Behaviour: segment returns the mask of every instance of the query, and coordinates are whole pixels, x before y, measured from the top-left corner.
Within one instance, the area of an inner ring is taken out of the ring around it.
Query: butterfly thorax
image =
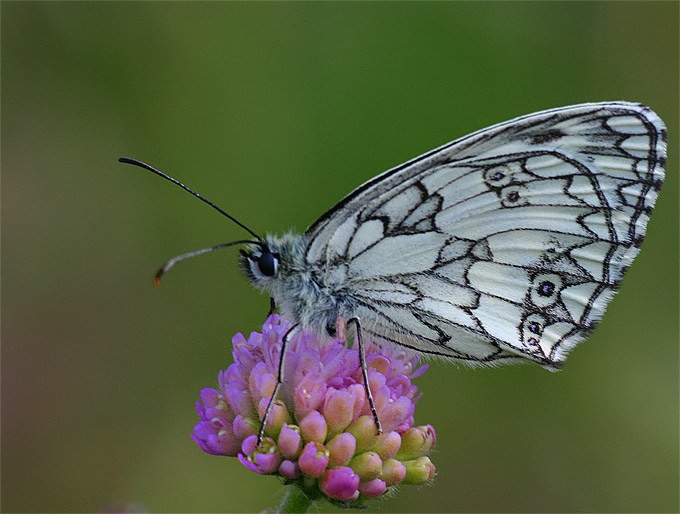
[[[322,335],[326,334],[335,324],[338,317],[345,315],[346,308],[344,299],[332,285],[321,279],[322,273],[305,259],[307,240],[306,236],[292,233],[288,233],[281,236],[266,235],[262,245],[252,245],[241,257],[241,267],[254,286],[270,295],[274,300],[282,316],[295,323],[299,323],[303,329]],[[276,266],[267,270],[261,263],[263,254],[268,252],[275,258]]]

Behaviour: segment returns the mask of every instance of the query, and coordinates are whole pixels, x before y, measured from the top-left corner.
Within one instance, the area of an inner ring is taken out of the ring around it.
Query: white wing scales
[[[645,106],[621,102],[575,105],[529,115],[485,129],[446,145],[388,171],[359,187],[308,229],[307,263],[317,270],[314,279],[344,299],[347,315],[360,317],[363,329],[373,338],[472,363],[500,361],[520,357],[551,367],[561,364],[569,350],[587,335],[601,315],[638,250],[662,181],[665,161],[665,128],[661,120]]]

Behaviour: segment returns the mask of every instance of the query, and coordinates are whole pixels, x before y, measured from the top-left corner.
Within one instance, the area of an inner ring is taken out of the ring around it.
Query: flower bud
[[[220,392],[213,388],[203,388],[199,393],[201,400],[206,407],[207,408],[213,408],[218,406],[220,402]],[[200,406],[200,403],[197,405]]]
[[[436,441],[436,435],[434,429],[430,424],[425,426],[413,427],[408,430],[401,435],[401,446],[397,455],[398,460],[411,460],[426,455],[432,448]]]
[[[310,410],[317,410],[322,406],[325,396],[327,387],[326,384],[318,380],[316,373],[310,372],[304,376],[300,382],[295,388],[294,395],[294,406],[296,419],[302,419]]]
[[[401,483],[403,481],[407,471],[405,466],[399,461],[395,459],[390,459],[384,462],[380,478],[385,482],[388,487]]]
[[[278,446],[284,458],[292,459],[298,456],[302,448],[300,430],[297,426],[284,423],[278,437]]]
[[[397,432],[391,431],[380,435],[373,449],[380,457],[383,460],[391,459],[396,455],[399,450],[402,443],[402,438]]]
[[[246,455],[250,455],[250,454],[254,453],[257,448],[257,435],[252,435],[247,437],[246,437],[242,443],[241,447],[241,451]]]
[[[301,471],[297,463],[291,460],[283,460],[279,467],[279,473],[284,477],[288,479],[296,479],[301,475]]]
[[[374,396],[378,393],[377,392],[385,386],[387,380],[386,376],[375,369],[369,367],[368,372],[368,377],[369,387]],[[363,382],[363,376],[362,379]]]
[[[222,436],[215,434],[207,434],[204,439],[196,435],[200,432],[197,425],[193,434],[191,434],[194,441],[200,446],[202,450],[210,454],[215,455],[234,456],[238,454],[238,440],[228,435]]]
[[[338,467],[329,470],[322,476],[319,482],[319,487],[323,493],[329,497],[337,500],[348,501],[357,499],[359,495],[358,486],[359,488],[360,479],[358,475],[354,473],[352,469],[347,467]]]
[[[243,453],[239,453],[237,457],[238,457],[239,461],[247,468],[252,471],[259,474],[262,474],[262,472],[257,465],[252,462],[252,460],[247,458]]]
[[[208,421],[201,421],[195,427],[192,436],[202,449],[208,453],[216,455],[234,456],[238,454],[239,448],[238,440],[231,431],[230,428],[221,426],[215,427],[213,423]]]
[[[358,455],[351,460],[349,465],[359,476],[362,482],[367,482],[376,478],[380,475],[382,468],[382,461],[376,452],[369,451]]]
[[[325,442],[327,434],[327,426],[326,419],[317,410],[312,410],[299,423],[301,434],[307,442],[314,441],[321,443]]]
[[[386,356],[380,355],[374,355],[367,359],[367,367],[370,369],[374,369],[381,373],[384,377],[388,374],[390,370],[391,364],[390,360]]]
[[[343,466],[347,465],[355,453],[356,447],[356,439],[350,433],[344,432],[334,437],[326,446],[330,453],[330,466]]]
[[[279,433],[283,424],[290,421],[290,416],[283,402],[277,399],[272,406],[265,430],[265,434],[276,437]],[[259,400],[258,412],[261,420],[263,419],[270,401],[270,397],[264,397]]]
[[[259,428],[259,424],[253,418],[245,417],[239,414],[235,418],[233,423],[233,427],[234,435],[239,439],[243,439],[251,435],[257,434]]]
[[[264,474],[272,473],[277,470],[282,460],[281,454],[275,446],[273,448],[269,448],[266,452],[261,452],[257,451],[254,455],[254,460],[256,464]]]
[[[321,443],[315,442],[308,442],[305,446],[298,460],[298,464],[302,472],[306,475],[313,478],[317,478],[323,474],[329,462],[329,452]]]
[[[229,387],[226,392],[226,399],[229,406],[235,413],[239,413],[245,415],[251,414],[253,410],[252,398],[248,390],[242,390],[236,387]]]
[[[360,416],[364,406],[368,403],[366,393],[365,387],[363,381],[360,383],[353,384],[346,388],[348,393],[349,393],[352,400],[352,415],[351,419],[352,421],[356,420]]]
[[[259,473],[268,474],[277,470],[281,462],[282,458],[277,446],[273,440],[268,437],[264,438],[259,446],[257,446],[257,436],[248,436],[243,442],[242,447],[243,453],[238,455],[240,461],[250,469]]]
[[[361,497],[368,498],[376,497],[381,495],[385,493],[387,487],[385,482],[378,478],[377,478],[365,483],[360,483],[358,488]]]
[[[380,418],[383,430],[388,431],[398,429],[401,421],[411,415],[414,409],[414,405],[411,399],[405,396],[402,396],[396,399],[390,399],[382,410],[378,410],[379,420]]]
[[[249,383],[250,392],[253,399],[255,399],[258,404],[262,398],[271,397],[275,388],[277,380],[273,372],[268,371],[266,364],[263,362],[258,362],[251,371],[248,383]]]
[[[349,393],[343,390],[329,389],[326,395],[323,410],[325,416],[328,424],[328,431],[332,434],[338,433],[347,427],[352,420],[353,410],[353,401]]]
[[[347,428],[347,432],[351,433],[356,438],[356,452],[363,452],[373,447],[377,439],[378,435],[374,419],[371,415],[364,415],[359,418]]]
[[[404,478],[403,483],[408,484],[420,484],[425,482],[434,477],[435,471],[434,466],[428,457],[421,457],[417,459],[404,462],[406,469],[406,475]]]

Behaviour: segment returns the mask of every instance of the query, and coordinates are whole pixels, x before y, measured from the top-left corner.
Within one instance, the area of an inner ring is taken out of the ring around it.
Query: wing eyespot
[[[559,275],[551,273],[543,273],[537,275],[532,282],[530,293],[530,299],[533,304],[540,308],[546,308],[556,303],[559,297],[559,294],[563,286],[563,280]]]
[[[511,183],[513,171],[509,165],[500,165],[485,169],[483,177],[485,182],[488,187],[494,189],[501,188]]]
[[[554,283],[547,280],[540,283],[537,291],[539,295],[548,297],[552,296],[553,293],[555,289],[555,285]]]
[[[529,201],[525,196],[527,193],[525,186],[514,184],[503,188],[499,193],[502,207],[516,207],[528,205]]]

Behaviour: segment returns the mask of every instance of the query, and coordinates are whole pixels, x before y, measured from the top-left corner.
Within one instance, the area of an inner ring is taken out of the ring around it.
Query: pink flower
[[[264,324],[262,333],[253,332],[247,339],[239,333],[232,339],[234,363],[218,375],[218,389],[206,388],[201,391],[197,409],[200,419],[191,436],[205,452],[215,455],[236,456],[247,468],[256,473],[279,475],[309,491],[311,496],[323,495],[329,500],[347,502],[381,496],[399,483],[423,483],[435,476],[434,466],[427,455],[436,441],[434,429],[429,425],[414,427],[415,404],[421,396],[411,380],[425,373],[428,365],[418,366],[417,355],[400,348],[366,345],[366,357],[370,384],[383,433],[378,434],[366,394],[357,349],[346,348],[340,340],[321,341],[309,333],[295,333],[288,343],[284,380],[268,420],[263,441],[257,446],[257,433],[276,383],[281,343],[291,324],[277,315],[271,315]]]

